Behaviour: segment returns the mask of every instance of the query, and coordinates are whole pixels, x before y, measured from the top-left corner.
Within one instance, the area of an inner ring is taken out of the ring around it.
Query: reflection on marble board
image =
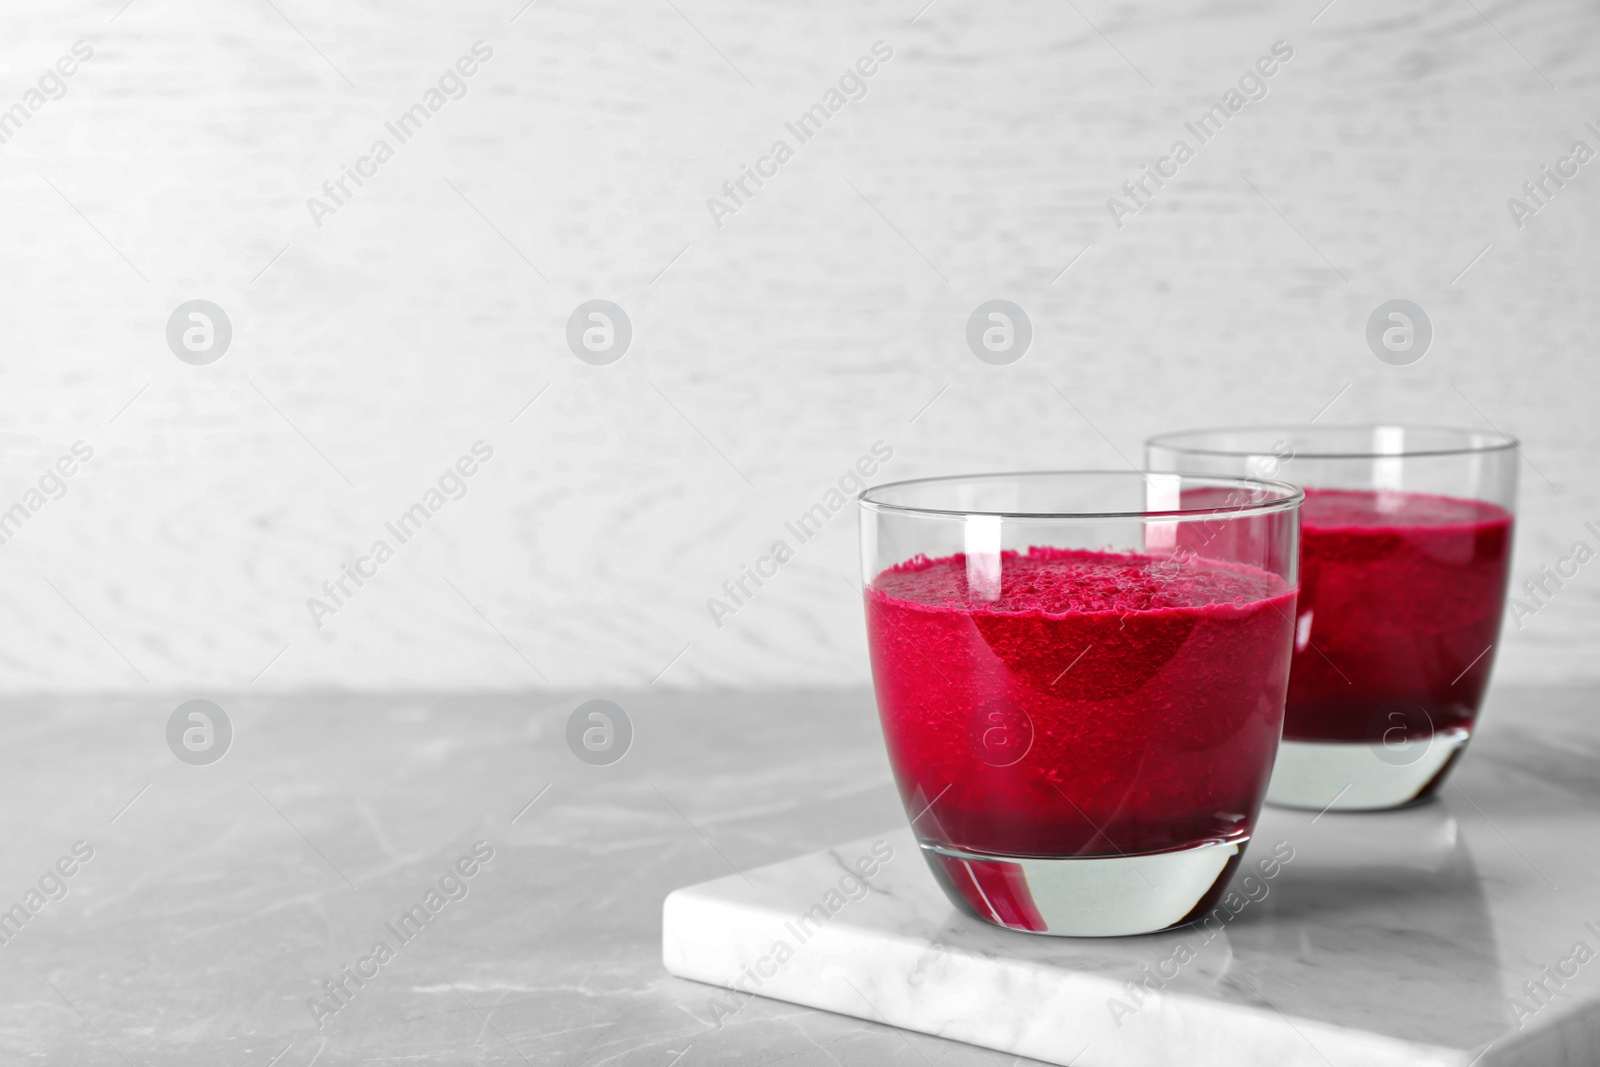
[[[1428,804],[1378,819],[1363,815],[1309,815],[1266,808],[1259,829],[1221,904],[1195,925],[1114,942],[1061,942],[993,929],[953,910],[932,940],[936,944],[982,952],[997,951],[1100,971],[1124,981],[1122,991],[1106,1000],[1107,1017],[1124,1025],[1161,991],[1203,993],[1223,999],[1259,1000],[1254,984],[1271,980],[1315,990],[1321,1002],[1306,1014],[1353,1026],[1392,1014],[1398,991],[1426,982],[1445,995],[1445,1009],[1434,1008],[1437,997],[1415,997],[1395,1031],[1415,1040],[1482,1046],[1504,1031],[1505,1011],[1494,932],[1484,888],[1455,815],[1443,804]],[[1282,857],[1287,849],[1291,859],[1262,867],[1263,857]],[[1066,944],[1083,944],[1081,956]],[[1377,941],[1390,950],[1374,952]]]
[[[1499,960],[1485,888],[1457,819],[1445,804],[1429,804],[1383,816],[1327,814],[1304,826],[1284,829],[1297,848],[1270,895],[1228,930],[1232,951],[1247,976],[1253,959],[1270,959],[1296,980],[1329,996],[1328,1017],[1355,1026],[1371,1018],[1394,1016],[1397,997],[1406,1003],[1399,1032],[1418,1040],[1472,1046],[1487,1044],[1506,1029]],[[1404,992],[1425,983],[1446,994],[1447,1009],[1440,1010],[1437,996],[1407,997]],[[1262,832],[1269,835],[1277,830],[1276,812],[1269,808]],[[1371,951],[1376,941],[1388,942],[1391,951]]]

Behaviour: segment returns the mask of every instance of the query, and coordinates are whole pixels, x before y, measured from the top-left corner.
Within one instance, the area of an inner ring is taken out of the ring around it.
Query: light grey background
[[[303,0],[10,2],[0,19],[0,109],[81,38],[95,54],[0,150],[5,239],[0,254],[0,510],[80,438],[95,457],[0,550],[0,686],[10,689],[229,691],[249,686],[544,688],[864,683],[853,514],[843,512],[803,547],[783,530],[879,439],[895,451],[880,477],[1016,467],[1120,467],[1158,429],[1267,420],[1403,420],[1502,428],[1526,440],[1516,581],[1561,556],[1600,510],[1593,471],[1599,162],[1590,164],[1519,230],[1505,201],[1581,138],[1598,151],[1594,8],[1575,0],[1190,4],[879,2],[811,6],[714,1],[314,4]],[[1595,677],[1600,563],[1504,639],[1501,680]],[[306,604],[479,439],[494,447],[493,461],[320,630]],[[1280,39],[1295,55],[1138,216],[1114,226],[1105,204]],[[1380,363],[1363,340],[1371,309],[1398,297],[1424,306],[1437,332],[1431,352],[1412,367]],[[612,366],[587,366],[564,346],[568,314],[595,297],[617,302],[633,320],[632,348]],[[999,297],[1028,310],[1033,348],[1014,366],[981,364],[964,343],[971,309]],[[165,345],[167,316],[196,297],[217,302],[232,318],[232,348],[208,367],[181,363]],[[895,54],[809,144],[784,129],[880,39]],[[406,145],[383,130],[480,39],[494,56]],[[716,626],[705,602],[782,536],[798,552],[750,603]],[[719,229],[705,203],[781,136],[796,156]],[[397,154],[318,228],[305,202],[383,136]]]

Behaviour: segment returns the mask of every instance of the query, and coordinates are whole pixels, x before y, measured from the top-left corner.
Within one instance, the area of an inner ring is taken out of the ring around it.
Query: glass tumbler
[[[1497,433],[1410,426],[1287,426],[1161,434],[1147,441],[1147,463],[1154,469],[1278,478],[1303,487],[1299,602],[1283,739],[1267,802],[1321,810],[1389,809],[1427,798],[1437,791],[1466,748],[1488,683],[1501,624],[1510,567],[1518,458],[1515,441]]]
[[[872,487],[859,496],[866,626],[880,718],[898,789],[924,857],[954,905],[981,919],[1013,930],[1094,937],[1145,933],[1194,919],[1213,907],[1250,838],[1278,747],[1292,645],[1301,493],[1291,485],[1242,479],[1131,472],[1038,472],[931,478]]]

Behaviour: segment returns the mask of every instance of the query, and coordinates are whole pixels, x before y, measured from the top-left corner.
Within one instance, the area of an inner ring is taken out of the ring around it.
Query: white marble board
[[[905,828],[673,892],[664,906],[664,962],[676,975],[952,1039],[1057,1064],[1328,1065],[1571,1065],[1600,1063],[1600,964],[1586,954],[1600,947],[1593,775],[1595,736],[1586,728],[1564,738],[1522,738],[1466,766],[1440,802],[1383,815],[1266,810],[1225,906],[1239,909],[1222,922],[1126,939],[1049,938],[995,929],[957,912],[934,883]],[[720,1027],[748,1001],[743,994],[713,993],[708,1011]],[[1275,848],[1294,853],[1271,877],[1263,880],[1257,863]],[[865,859],[870,890],[848,876]],[[1125,986],[1155,976],[1138,999]],[[827,921],[799,919],[818,904]]]

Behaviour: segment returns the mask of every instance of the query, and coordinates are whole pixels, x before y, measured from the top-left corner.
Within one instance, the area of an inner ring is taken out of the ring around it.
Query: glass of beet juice
[[[1315,809],[1371,810],[1397,807],[1433,796],[1466,748],[1487,685],[1498,639],[1509,573],[1518,456],[1514,440],[1493,432],[1402,426],[1300,426],[1184,432],[1160,435],[1146,442],[1150,468],[1278,478],[1303,487],[1299,602],[1283,739],[1267,798],[1270,803]]]
[[[1243,853],[1265,792],[1279,740],[1294,630],[1300,491],[1289,484],[1167,473],[1049,472],[924,479],[873,487],[860,495],[864,601],[875,689],[889,757],[913,829],[934,875],[956,906],[989,923],[1036,933],[1095,936],[1147,933],[1189,920],[1211,909]]]

